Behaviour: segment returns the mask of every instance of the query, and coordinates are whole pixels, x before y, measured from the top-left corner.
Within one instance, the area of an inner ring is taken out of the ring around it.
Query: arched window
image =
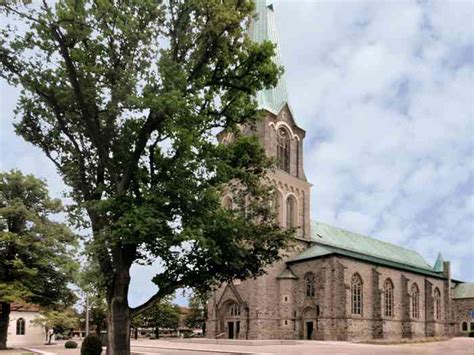
[[[385,317],[393,317],[394,299],[394,289],[392,281],[390,279],[386,279],[384,283],[384,313]]]
[[[311,273],[307,273],[305,276],[306,292],[306,296],[310,297],[314,297],[315,295],[315,278],[313,274]]]
[[[362,281],[360,275],[356,274],[355,273],[352,277],[351,282],[351,312],[352,314],[361,315],[362,313],[363,302],[362,297],[362,290],[363,292],[362,285]]]
[[[411,316],[414,320],[419,318],[419,289],[416,283],[412,285],[411,292]]]
[[[277,162],[278,168],[285,171],[289,173],[290,171],[290,137],[288,132],[285,128],[280,128],[277,132]]]
[[[25,335],[25,320],[23,318],[19,318],[16,323],[16,335]]]
[[[436,288],[434,291],[434,316],[436,320],[440,320],[441,318],[441,294],[439,288]]]
[[[461,324],[461,331],[466,332],[468,331],[468,323],[465,321],[464,320]]]
[[[239,305],[234,303],[229,308],[229,313],[228,311],[229,316],[240,316],[240,307]]]
[[[289,196],[286,201],[286,224],[287,228],[295,228],[296,226],[296,200],[293,196]]]

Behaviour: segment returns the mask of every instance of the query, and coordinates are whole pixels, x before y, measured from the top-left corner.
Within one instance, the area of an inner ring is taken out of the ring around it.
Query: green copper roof
[[[250,24],[249,31],[249,35],[252,40],[256,42],[261,43],[266,40],[270,41],[276,45],[274,61],[278,66],[281,66],[281,58],[280,51],[275,23],[275,19],[273,5],[271,0],[255,0],[256,10],[256,19]],[[259,108],[264,109],[276,115],[283,107],[288,101],[285,79],[282,76],[275,88],[261,91],[257,93],[257,100]]]
[[[369,237],[351,232],[321,223],[315,223],[312,227],[312,240],[314,245],[310,247],[290,260],[289,263],[310,259],[332,254],[338,254],[379,264],[425,274],[437,277],[442,277],[444,276],[434,271],[424,258],[415,251]]]
[[[443,266],[444,260],[441,253],[439,253],[437,257],[436,261],[433,268],[435,272],[442,272],[443,270]]]
[[[456,286],[453,290],[453,298],[455,299],[470,298],[474,298],[474,283],[461,283]]]

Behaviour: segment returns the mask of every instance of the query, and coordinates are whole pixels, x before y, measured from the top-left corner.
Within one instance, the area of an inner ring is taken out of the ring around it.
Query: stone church
[[[311,183],[305,178],[303,152],[304,130],[298,126],[288,102],[285,84],[283,78],[276,87],[259,93],[257,99],[260,106],[267,114],[258,124],[256,132],[268,155],[276,157],[278,169],[267,177],[277,187],[279,203],[278,219],[283,228],[296,227],[295,246],[286,252],[287,258],[267,268],[265,275],[257,278],[225,284],[213,292],[208,302],[206,332],[208,337],[239,339],[286,339],[345,340],[394,339],[460,335],[474,332],[474,284],[451,279],[450,264],[439,255],[433,266],[416,251],[321,223],[313,223],[310,219],[310,197]],[[269,1],[256,0],[257,17],[250,27],[250,36],[254,41],[272,40],[277,46],[276,62],[280,64],[273,6]],[[217,136],[222,143],[231,138],[224,132]]]

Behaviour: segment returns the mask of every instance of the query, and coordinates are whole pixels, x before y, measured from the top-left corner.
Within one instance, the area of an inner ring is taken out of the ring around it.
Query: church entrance
[[[220,316],[220,331],[222,331],[221,335],[229,339],[240,339],[241,321],[241,310],[239,305],[234,301],[228,301],[224,306],[222,312]]]
[[[228,339],[234,339],[234,322],[228,322]]]
[[[306,323],[306,335],[305,339],[308,340],[314,339],[313,338],[314,325],[313,321],[309,321],[307,322]]]
[[[240,321],[229,321],[227,325],[228,331],[228,339],[239,339],[240,327]]]

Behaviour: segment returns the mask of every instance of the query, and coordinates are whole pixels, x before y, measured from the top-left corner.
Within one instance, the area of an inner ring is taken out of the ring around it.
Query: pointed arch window
[[[363,292],[362,294],[363,289],[362,280],[359,274],[355,274],[352,276],[351,283],[351,313],[357,315],[362,315],[363,299],[362,300]]]
[[[434,312],[434,316],[436,320],[441,320],[441,293],[438,287],[434,291]]]
[[[25,319],[23,318],[19,318],[16,323],[16,335],[25,335]]]
[[[287,228],[295,228],[296,226],[296,200],[294,196],[289,196],[286,201],[286,220],[287,218],[286,224]]]
[[[315,295],[315,278],[313,273],[307,273],[305,276],[306,292],[306,296],[309,297],[314,297]]]
[[[278,168],[285,171],[289,173],[290,171],[290,136],[288,131],[284,128],[280,128],[277,132],[277,162]]]
[[[240,316],[241,312],[240,311],[240,307],[239,305],[234,303],[229,308],[229,316]]]
[[[412,285],[411,292],[411,317],[414,319],[418,319],[420,314],[419,313],[419,289],[416,283]]]
[[[394,287],[392,282],[390,279],[386,279],[384,283],[384,313],[385,317],[393,317],[394,301]]]

